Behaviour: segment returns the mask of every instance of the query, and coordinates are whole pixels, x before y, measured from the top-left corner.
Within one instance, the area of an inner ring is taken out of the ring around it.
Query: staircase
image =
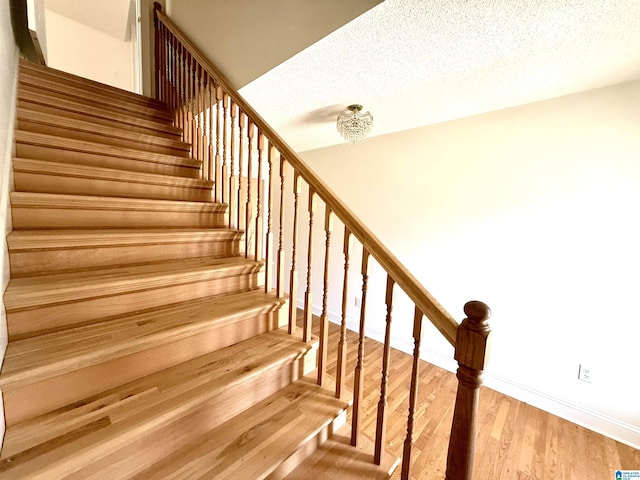
[[[286,299],[265,288],[265,264],[243,254],[244,232],[229,228],[227,205],[212,201],[212,181],[200,178],[201,161],[194,159],[166,107],[160,102],[27,62],[20,65],[14,169],[15,191],[11,193],[13,230],[8,237],[12,278],[4,295],[10,339],[0,378],[7,428],[0,458],[0,479],[170,479],[205,478],[254,479],[286,477],[344,421],[348,402],[335,396],[332,386],[319,386],[307,375],[316,369],[317,339],[307,342],[287,332]]]

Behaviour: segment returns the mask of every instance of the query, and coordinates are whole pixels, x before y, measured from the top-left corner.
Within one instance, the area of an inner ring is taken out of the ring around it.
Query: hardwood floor
[[[604,480],[613,479],[616,469],[640,469],[640,451],[483,386],[481,390],[474,470],[474,480],[524,480],[529,479]],[[418,480],[443,479],[445,470],[448,441],[457,384],[454,374],[423,361],[421,365],[412,478]],[[390,415],[387,424],[387,451],[400,457],[406,433],[406,424],[408,388],[411,371],[411,356],[392,348],[388,403]],[[362,426],[364,434],[372,439],[375,435],[376,412],[379,395],[382,345],[367,337],[365,345],[365,384]],[[335,375],[339,326],[330,323],[328,374]],[[357,333],[348,331],[348,385],[352,385],[356,357]],[[314,317],[314,334],[318,335],[318,319]],[[398,470],[392,478],[400,478]]]

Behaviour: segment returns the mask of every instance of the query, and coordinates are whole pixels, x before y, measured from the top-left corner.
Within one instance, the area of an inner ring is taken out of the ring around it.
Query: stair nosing
[[[23,192],[15,191],[10,193],[12,208],[64,209],[107,210],[130,211],[145,211],[149,210],[171,212],[176,211],[186,213],[223,213],[228,205],[220,203],[201,201],[164,200],[119,197],[76,195],[43,193]]]
[[[221,228],[179,229],[146,229],[134,230],[130,229],[88,230],[14,230],[7,235],[7,242],[10,253],[17,252],[99,247],[104,246],[149,245],[171,243],[193,243],[213,241],[231,241],[242,235],[243,231],[219,227]],[[46,246],[42,243],[59,236],[54,245]],[[81,238],[83,243],[77,243]]]

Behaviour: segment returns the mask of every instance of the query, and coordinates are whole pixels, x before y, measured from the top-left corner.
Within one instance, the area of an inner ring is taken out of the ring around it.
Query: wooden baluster
[[[211,139],[208,126],[210,121],[209,116],[212,113],[213,101],[211,86],[212,80],[203,67],[202,69],[202,79],[201,106],[199,114],[199,121],[200,131],[199,135],[201,143],[200,151],[202,158],[203,166],[203,170],[207,172],[206,179],[210,181],[210,177],[209,173],[211,161],[210,148]]]
[[[186,126],[188,133],[189,142],[192,146],[191,151],[191,157],[195,159],[195,150],[193,146],[194,141],[193,128],[191,100],[192,98],[192,58],[185,48],[186,56],[185,85],[185,100]]]
[[[163,79],[164,75],[163,64],[163,40],[164,34],[162,26],[159,22],[155,15],[155,3],[154,5],[154,26],[155,30],[154,45],[154,66],[155,78],[154,87],[155,89],[154,94],[156,99],[163,101]]]
[[[202,82],[200,96],[201,97],[198,116],[198,135],[200,144],[199,151],[202,161],[204,177],[205,180],[210,180],[210,168],[211,160],[210,149],[209,122],[209,117],[213,103],[212,94],[210,84],[211,80],[205,70],[201,66],[202,72]]]
[[[184,47],[180,44],[181,52],[181,65],[180,78],[181,100],[180,108],[181,110],[181,122],[180,128],[182,128],[185,142],[190,144],[189,131],[187,127],[187,112],[186,107],[187,101],[186,78],[187,59]]]
[[[237,108],[234,102],[229,99],[228,95],[224,94],[225,106],[228,99],[229,100],[230,106],[230,166],[229,189],[229,228],[235,228],[239,229],[239,225],[233,221],[237,218],[236,210],[237,206],[237,197],[236,190],[237,179],[235,175],[235,167],[234,163],[236,150],[235,143],[235,128],[236,124],[235,120],[236,116]],[[225,122],[225,141],[226,139],[226,124]]]
[[[350,264],[350,232],[345,225],[344,232],[343,246],[344,264],[344,271],[342,295],[341,322],[337,358],[336,387],[336,398],[341,398],[345,391],[346,368],[347,352],[346,329],[348,297],[348,276]]]
[[[423,315],[416,305],[415,309],[413,329],[414,346],[412,371],[409,395],[409,410],[407,426],[407,433],[404,444],[402,461],[401,480],[410,480],[411,458],[413,448],[414,434],[414,424],[417,402],[419,375],[421,340],[422,342],[422,323]]]
[[[219,163],[220,153],[220,139],[222,135],[222,174],[220,179],[216,179],[216,185],[220,184],[220,201],[227,204],[229,201],[228,183],[229,173],[227,161],[227,127],[226,123],[227,119],[227,102],[228,98],[224,95],[221,87],[216,87],[216,110],[217,114],[216,119],[216,163]],[[221,113],[223,116],[223,121],[221,121]],[[221,103],[223,110],[221,112]]]
[[[237,228],[240,230],[245,230],[245,238],[248,234],[243,226],[244,217],[241,212],[243,185],[243,132],[245,124],[245,113],[238,109],[238,162],[237,202]]]
[[[171,80],[172,84],[171,91],[171,111],[173,118],[173,122],[174,126],[179,126],[178,109],[179,104],[178,99],[179,94],[177,77],[178,73],[178,54],[176,44],[176,39],[172,34],[171,39],[172,62],[171,71]],[[184,138],[182,134],[182,139]]]
[[[467,317],[460,325],[457,331],[455,349],[455,358],[460,366],[457,371],[458,387],[448,451],[446,480],[472,480],[473,461],[476,432],[476,420],[479,398],[479,389],[483,382],[483,372],[488,359],[488,351],[490,336],[490,328],[488,322],[490,315],[490,308],[485,304],[478,301],[471,301],[464,305],[464,311]]]
[[[197,81],[195,73],[195,66],[193,57],[189,54],[188,61],[189,59],[189,67],[187,72],[188,78],[188,93],[187,97],[189,121],[190,139],[192,146],[192,158],[197,159],[197,151],[198,147],[197,143],[196,118],[195,82]],[[201,176],[204,176],[203,171]]]
[[[215,156],[212,162],[212,169],[211,178],[214,182],[214,187],[213,196],[215,202],[223,202],[222,197],[222,187],[223,183],[222,176],[222,161],[220,151],[220,117],[221,113],[220,106],[220,102],[216,99],[216,149]],[[216,98],[218,96],[216,88]]]
[[[267,220],[265,240],[265,292],[270,292],[273,287],[273,241],[272,220],[273,198],[272,192],[274,187],[273,160],[276,154],[276,150],[274,146],[269,144],[267,159],[268,164],[267,181],[267,196],[265,208],[267,215]]]
[[[262,205],[264,193],[263,188],[262,181],[264,141],[264,137],[261,131],[258,129],[258,156],[257,175],[256,198],[256,211],[254,240],[255,246],[255,260],[257,261],[262,259],[262,250],[263,210]]]
[[[161,36],[160,38],[161,58],[160,62],[162,79],[161,77],[160,86],[159,98],[166,104],[168,103],[167,89],[168,71],[168,37],[166,28],[164,25],[160,25],[160,32]]]
[[[181,129],[181,133],[182,141],[187,142],[186,131],[184,130],[183,113],[184,115],[183,106],[184,102],[183,101],[184,97],[182,80],[183,76],[183,62],[182,45],[174,37],[174,41],[176,50],[176,96],[177,102],[175,112],[176,110],[176,118],[177,124],[175,125]]]
[[[191,75],[192,79],[191,82],[192,90],[190,103],[192,112],[192,140],[195,146],[194,151],[195,159],[200,161],[200,144],[201,142],[199,136],[199,83],[200,81],[198,64],[192,56],[192,71]],[[202,174],[203,178],[205,175],[204,170]]]
[[[303,340],[305,342],[310,342],[312,335],[312,310],[313,306],[312,301],[312,274],[313,252],[313,232],[314,218],[316,206],[316,195],[314,190],[309,186],[308,210],[309,216],[308,247],[307,266],[306,287],[304,305]]]
[[[168,34],[164,24],[159,24],[159,30],[160,36],[159,40],[162,57],[160,61],[161,69],[160,90],[158,98],[168,106],[167,85],[169,66]]]
[[[322,311],[320,321],[318,365],[317,385],[323,385],[326,374],[328,345],[328,315],[327,311],[329,280],[329,266],[330,254],[331,236],[333,228],[333,215],[329,206],[325,204],[325,252],[324,265],[323,288]]]
[[[362,295],[360,315],[358,351],[354,380],[354,400],[352,414],[351,445],[356,446],[359,437],[361,406],[363,397],[364,381],[364,352],[365,330],[365,320],[366,300],[368,284],[368,265],[369,253],[363,246],[361,271],[362,277]]]
[[[161,91],[161,72],[162,72],[160,55],[161,35],[161,25],[157,13],[161,8],[161,4],[155,1],[153,5],[154,15],[154,26],[155,30],[154,47],[154,58],[155,80],[155,98],[162,100]]]
[[[206,180],[209,174],[206,171],[207,166],[203,154],[204,130],[202,125],[204,113],[204,101],[203,97],[204,89],[204,80],[203,75],[204,73],[199,63],[196,63],[196,104],[194,115],[195,119],[195,129],[196,133],[195,137],[195,141],[197,145],[197,158],[202,162],[203,176]]]
[[[292,242],[292,259],[290,275],[289,302],[289,333],[291,334],[295,333],[297,327],[296,323],[297,301],[298,279],[298,273],[296,268],[297,254],[298,219],[298,213],[299,193],[301,186],[301,179],[298,173],[294,172],[293,190],[294,196],[294,204]]]
[[[203,166],[203,177],[207,179],[208,173],[204,173],[204,167],[206,167],[203,160],[202,153],[202,143],[203,139],[202,134],[202,91],[203,93],[202,84],[203,81],[202,76],[202,69],[198,63],[195,63],[195,76],[193,80],[194,84],[194,94],[195,98],[193,104],[193,122],[194,140],[197,146],[196,153],[197,159],[201,161]]]
[[[385,336],[383,354],[383,361],[381,377],[380,399],[378,404],[377,415],[376,435],[375,440],[374,462],[380,466],[384,449],[386,433],[386,426],[387,414],[386,410],[387,404],[387,395],[390,355],[391,328],[394,291],[395,281],[387,274],[386,295],[385,301],[387,310]]]
[[[165,92],[165,100],[171,111],[173,113],[172,108],[174,104],[174,93],[173,86],[174,80],[173,76],[175,59],[175,53],[172,40],[173,36],[166,27],[163,25],[165,33],[166,63]]]
[[[247,182],[245,210],[245,257],[249,259],[249,253],[251,250],[254,232],[252,232],[252,216],[253,212],[252,199],[252,185],[253,149],[254,125],[253,121],[249,118],[248,127],[248,146],[247,169]]]
[[[220,100],[218,97],[219,86],[213,85],[211,93],[211,103],[209,121],[209,136],[210,140],[209,145],[209,155],[210,159],[209,170],[209,179],[213,181],[213,186],[212,197],[215,202],[220,201],[218,194],[219,188],[220,188],[219,181],[215,174],[216,170],[215,166],[220,162],[220,135],[221,135],[219,126],[222,113],[222,109]],[[215,106],[215,128],[214,125],[214,104]]]
[[[284,295],[284,228],[285,214],[285,178],[286,174],[285,169],[285,160],[284,156],[280,155],[280,166],[279,170],[280,178],[280,193],[279,216],[279,237],[277,255],[276,290],[276,294],[278,298],[282,298]]]
[[[217,98],[217,90],[218,88],[213,78],[209,76],[209,86],[208,91],[209,97],[208,116],[207,114],[208,139],[207,156],[208,160],[207,169],[209,180],[213,180],[213,165],[215,152],[214,151],[214,140],[217,144],[219,141],[219,135],[217,131],[214,135],[214,131],[213,120],[215,107],[216,117],[219,116],[220,107],[220,103]],[[212,191],[211,199],[215,196]]]
[[[183,46],[183,58],[184,58],[181,84],[183,89],[183,96],[182,100],[183,112],[183,128],[185,128],[187,143],[192,144],[190,125],[189,105],[189,81],[190,57]],[[191,148],[190,154],[193,159],[193,148]]]

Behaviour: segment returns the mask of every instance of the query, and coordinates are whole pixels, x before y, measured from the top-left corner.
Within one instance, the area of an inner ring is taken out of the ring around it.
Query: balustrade
[[[458,375],[459,385],[452,426],[447,464],[447,479],[471,479],[475,417],[490,331],[487,322],[490,309],[480,302],[470,302],[465,307],[466,319],[459,325],[395,257],[253,109],[160,10],[156,3],[156,37],[155,41],[156,95],[172,112],[175,125],[182,129],[184,141],[191,143],[191,156],[202,163],[200,178],[213,181],[211,200],[228,204],[228,227],[244,232],[242,255],[264,262],[265,290],[268,294],[274,286],[277,298],[288,298],[288,332],[295,335],[298,294],[304,292],[302,339],[312,343],[313,286],[318,283],[312,274],[317,239],[314,235],[315,213],[324,210],[324,248],[317,384],[326,384],[330,285],[342,283],[341,297],[332,300],[341,303],[339,336],[335,380],[335,395],[340,398],[347,395],[347,356],[346,333],[349,312],[350,268],[352,247],[358,243],[362,249],[360,274],[362,283],[357,354],[354,373],[351,442],[355,446],[361,433],[364,371],[373,367],[365,364],[364,348],[367,317],[366,312],[370,262],[376,262],[386,274],[385,306],[387,316],[377,320],[385,322],[384,349],[380,375],[380,393],[377,408],[374,463],[381,464],[385,445],[392,317],[396,290],[400,290],[413,304],[413,363],[410,383],[406,438],[404,442],[401,478],[410,479],[416,414],[423,321],[430,321],[455,348],[455,357],[459,363]],[[342,244],[343,267],[341,272],[330,272],[334,221],[344,228]],[[301,216],[305,207],[301,199],[305,191],[307,195],[308,232],[305,239],[299,239]],[[298,257],[306,247],[306,273],[303,286],[299,284]],[[288,284],[285,279],[287,267],[289,272]],[[289,186],[287,170],[292,180]]]

